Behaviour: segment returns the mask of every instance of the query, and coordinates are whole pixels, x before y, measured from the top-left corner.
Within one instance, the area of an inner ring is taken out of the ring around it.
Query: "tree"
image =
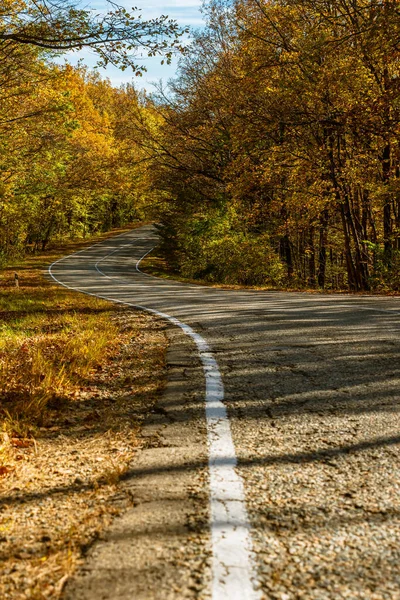
[[[104,16],[89,9],[81,10],[78,0],[4,0],[0,9],[0,45],[8,47],[13,44],[32,46],[51,52],[64,52],[89,47],[98,54],[100,66],[111,63],[123,69],[130,67],[139,73],[146,68],[137,64],[136,60],[138,49],[145,49],[150,57],[161,53],[169,62],[174,50],[181,49],[180,42],[181,31],[176,22],[165,16],[145,21],[135,10],[131,12],[109,0],[110,10]]]
[[[128,147],[114,134],[118,129],[117,98],[127,96],[128,92],[114,90],[109,83],[81,68],[59,67],[50,62],[55,54],[90,47],[99,55],[99,64],[111,63],[123,69],[131,66],[139,75],[144,68],[135,64],[139,50],[150,55],[161,54],[169,62],[173,52],[179,50],[181,33],[176,23],[166,17],[145,21],[135,11],[131,13],[110,1],[108,14],[100,15],[88,9],[81,11],[78,0],[4,0],[0,7],[0,260],[22,252],[27,245],[44,248],[55,235],[77,235],[126,222],[138,215],[138,179],[129,167],[121,146]]]
[[[245,234],[270,245],[286,267],[288,284],[349,288],[359,290],[381,285],[400,286],[399,197],[400,170],[398,137],[400,98],[399,46],[400,16],[396,2],[389,0],[293,0],[239,0],[234,4],[216,0],[208,7],[209,27],[197,39],[182,64],[179,78],[173,85],[174,99],[159,99],[157,109],[163,120],[154,171],[158,184],[171,198],[163,221],[170,229],[174,243],[170,251],[178,268],[183,268],[183,257],[190,255],[193,262],[198,259],[201,245],[209,234],[207,223],[230,218],[231,235]],[[191,255],[188,249],[191,244],[196,249]]]

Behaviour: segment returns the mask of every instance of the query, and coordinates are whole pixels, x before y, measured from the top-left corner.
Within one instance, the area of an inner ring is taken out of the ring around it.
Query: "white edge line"
[[[274,290],[258,290],[246,289],[238,290],[226,288],[215,288],[206,285],[194,284],[166,279],[141,271],[139,267],[140,263],[157,247],[153,246],[150,250],[143,255],[136,263],[135,267],[137,272],[147,277],[171,283],[180,284],[192,289],[203,289],[232,292],[242,291],[246,292],[259,292],[274,293]],[[333,308],[357,309],[376,312],[394,314],[400,314],[400,310],[396,309],[383,309],[356,304],[352,303],[358,300],[350,294],[348,298],[352,304],[333,304]],[[98,264],[119,250],[117,250],[102,258],[95,266],[99,273],[109,279],[119,279],[125,281],[129,281],[129,280],[117,277],[109,277],[97,269]],[[334,300],[335,298],[342,299],[342,296],[333,296],[329,296]],[[366,297],[373,299],[379,298],[380,297],[371,295]],[[306,292],[295,292],[298,294],[308,295]],[[132,243],[122,246],[124,247],[132,245]],[[155,239],[152,237],[150,238],[139,238],[142,239]],[[284,290],[276,292],[279,293],[284,293]],[[318,297],[309,295],[306,297],[312,297]],[[332,308],[332,306],[328,306],[328,308]]]
[[[148,274],[141,271],[139,267],[140,263],[154,250],[156,246],[153,246],[150,250],[143,255],[136,263],[136,271],[144,275],[148,275]]]
[[[224,391],[222,379],[217,363],[205,339],[194,331],[191,327],[171,316],[153,309],[86,291],[65,284],[56,278],[52,271],[53,266],[75,255],[70,255],[53,262],[47,270],[54,281],[68,289],[149,312],[169,321],[183,330],[196,344],[203,368],[206,382],[205,404],[209,452],[210,496],[210,522],[213,557],[212,562],[212,600],[261,600],[261,595],[257,580],[250,531],[250,526],[246,506],[243,482],[236,470],[237,459],[232,438],[229,420],[224,402]],[[95,264],[98,273],[109,278],[98,267],[99,263],[112,254],[116,253],[118,248]],[[144,256],[136,264],[137,271],[141,273],[139,265]]]
[[[144,276],[171,283],[180,284],[195,289],[219,290],[219,288],[212,288],[211,286],[194,284],[161,278],[157,276],[141,271],[139,267],[140,263],[157,247],[153,246],[150,250],[143,255],[136,263],[135,267],[137,272],[138,272]],[[396,309],[383,309],[355,304],[334,304],[334,308],[357,309],[376,312],[394,314],[400,314],[400,310]],[[96,270],[103,276],[109,279],[119,279],[123,281],[130,281],[119,277],[110,277],[97,268],[101,262],[121,249],[133,245],[129,243],[115,250],[98,261],[95,265]],[[268,293],[273,291],[267,290],[257,290],[245,289],[240,291],[250,292],[255,291],[264,292]],[[75,254],[96,246],[104,242],[99,242],[94,245],[77,252]],[[349,299],[351,303],[356,302],[357,299],[349,295]],[[109,239],[115,239],[129,233],[128,231],[113,238],[106,238]],[[232,292],[239,290],[224,289],[223,291]],[[366,296],[373,299],[378,298],[378,296]],[[138,238],[141,239],[154,239],[154,237],[147,237],[145,238]],[[296,293],[306,295],[306,292],[296,292]],[[331,296],[332,300],[340,296]],[[61,259],[68,258],[74,255],[70,255]],[[284,293],[283,289],[280,293]],[[343,299],[341,295],[339,299]]]

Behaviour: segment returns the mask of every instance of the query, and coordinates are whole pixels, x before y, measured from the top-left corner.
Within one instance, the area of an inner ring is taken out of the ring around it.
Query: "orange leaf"
[[[0,476],[6,475],[7,474],[15,470],[15,467],[10,465],[3,465],[5,466],[0,466]]]
[[[26,448],[32,446],[34,442],[30,439],[26,439],[12,438],[11,443],[14,447],[22,448]]]

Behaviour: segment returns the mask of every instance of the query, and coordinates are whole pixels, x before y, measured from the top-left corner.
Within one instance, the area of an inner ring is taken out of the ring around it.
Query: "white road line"
[[[110,277],[104,273],[104,272],[99,269],[98,265],[106,259],[125,248],[134,245],[134,241],[124,245],[118,248],[104,257],[97,261],[94,266],[97,272],[108,279],[115,279],[115,277]],[[142,239],[144,238],[140,238],[138,239]]]
[[[257,582],[250,532],[250,526],[246,507],[243,482],[236,470],[237,459],[232,438],[229,420],[224,402],[224,388],[218,365],[205,339],[184,323],[165,313],[135,304],[88,292],[64,284],[53,275],[52,268],[64,259],[60,259],[49,266],[49,273],[53,280],[67,288],[149,312],[169,321],[183,330],[196,344],[204,371],[206,383],[206,415],[209,449],[210,499],[210,523],[213,558],[212,571],[212,600],[260,600],[261,596]],[[116,250],[96,263],[95,267],[98,273],[109,278],[98,267],[99,263],[118,251]]]
[[[322,308],[329,310],[338,308],[343,309],[352,309],[356,308],[362,310],[371,311],[381,313],[387,313],[396,315],[400,314],[399,309],[381,309],[373,307],[369,307],[364,305],[354,304],[356,299],[349,298],[350,302],[349,304],[333,304],[334,296],[331,296],[331,304],[327,306],[323,305],[312,306],[312,308]],[[98,269],[98,265],[110,256],[118,252],[123,248],[133,245],[132,242],[115,250],[98,261],[95,265],[96,270],[101,274],[108,279],[118,279],[128,281],[128,280],[118,277],[110,277]],[[135,267],[137,272],[148,277],[156,279],[161,279],[154,275],[146,273],[140,270],[139,265],[156,247],[155,245],[137,261]],[[193,289],[214,289],[218,290],[220,288],[212,288],[209,286],[196,284]],[[277,308],[268,308],[268,312],[282,312],[282,307]],[[284,307],[287,312],[294,312],[298,311],[298,307],[288,308]],[[232,292],[237,292],[238,290],[234,289],[224,288],[223,291]],[[262,292],[264,290],[255,290],[247,289],[243,291],[249,292],[254,291]],[[138,238],[143,240],[154,239],[158,239],[153,237],[147,237],[143,238]],[[194,287],[192,284],[183,283],[182,285]],[[308,294],[305,292],[298,292],[306,295]],[[307,311],[309,307],[307,307],[303,310]],[[183,282],[173,282],[176,283],[181,283]],[[98,242],[95,246],[99,244]]]
[[[141,271],[139,267],[139,266],[143,259],[147,257],[155,248],[157,246],[153,246],[150,250],[143,255],[136,263],[136,271],[137,271],[145,275],[149,275],[148,274]],[[147,239],[149,239],[148,237]]]

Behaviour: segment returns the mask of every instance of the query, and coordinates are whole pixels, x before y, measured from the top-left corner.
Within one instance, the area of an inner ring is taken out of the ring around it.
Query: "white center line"
[[[250,532],[250,525],[246,507],[243,481],[236,469],[237,461],[229,420],[224,402],[224,388],[218,365],[205,339],[197,333],[189,326],[174,317],[150,308],[102,295],[89,292],[64,284],[53,275],[52,268],[65,259],[60,259],[49,266],[49,274],[57,282],[67,288],[83,292],[89,295],[131,306],[149,312],[169,321],[183,330],[196,344],[205,375],[206,385],[205,395],[207,427],[209,450],[210,496],[210,523],[213,560],[212,569],[212,600],[260,600],[261,596],[257,582]],[[110,279],[114,279],[103,273],[99,267],[100,263],[126,246],[126,244],[95,263],[96,272]],[[138,272],[141,259],[135,264]]]

